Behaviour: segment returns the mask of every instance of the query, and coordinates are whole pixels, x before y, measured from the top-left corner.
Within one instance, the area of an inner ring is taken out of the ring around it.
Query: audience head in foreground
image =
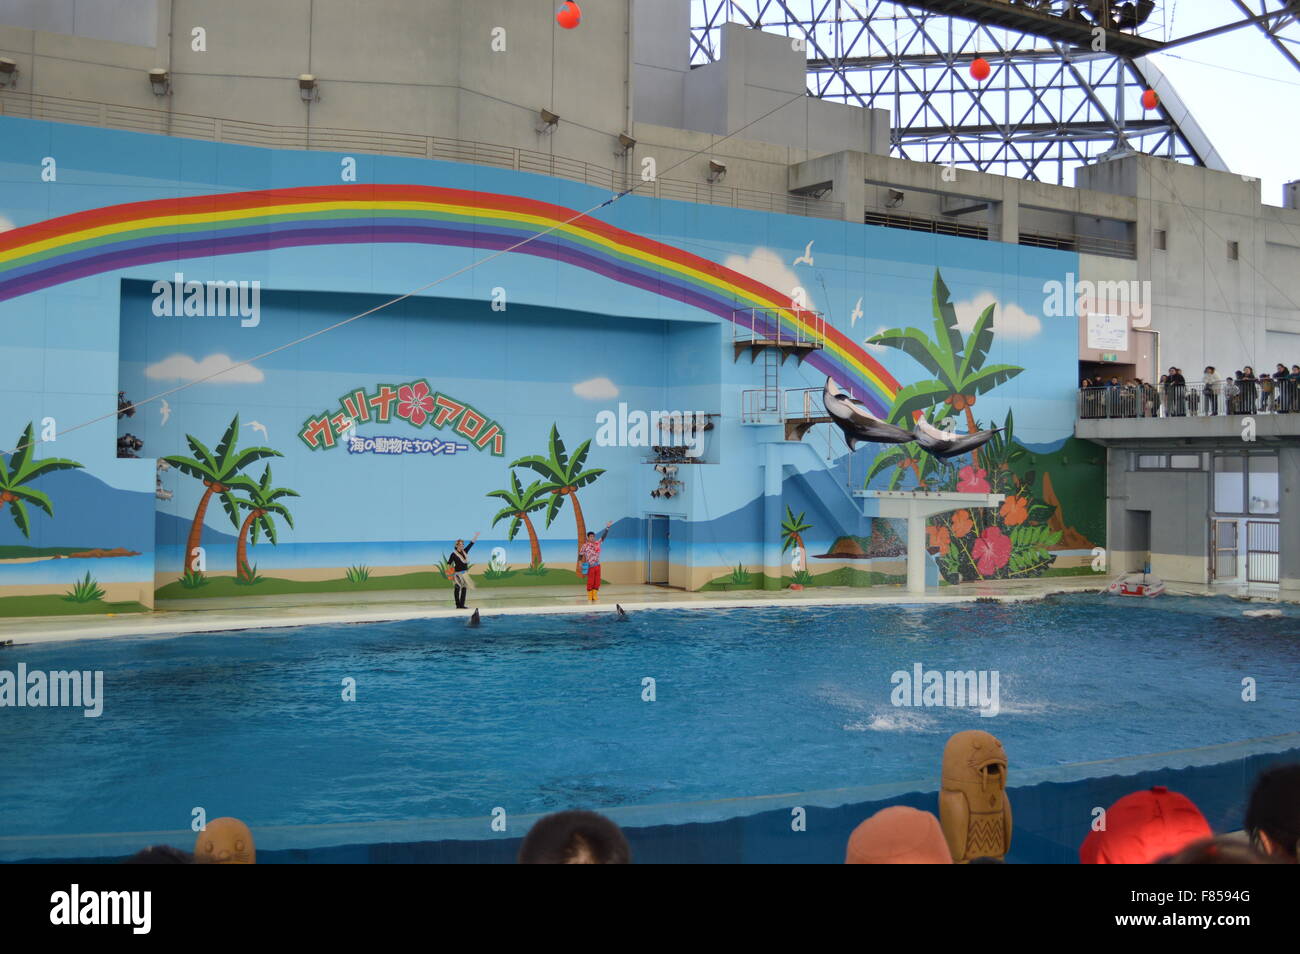
[[[1274,860],[1287,863],[1297,863],[1300,852],[1300,764],[1290,764],[1271,769],[1258,776],[1245,815],[1244,827],[1256,849]]]
[[[1130,793],[1114,803],[1104,814],[1104,829],[1091,831],[1080,848],[1080,861],[1085,864],[1151,864],[1213,834],[1207,821],[1197,807],[1188,798],[1161,785],[1148,790]]]
[[[518,859],[520,864],[627,864],[631,862],[630,846],[620,828],[608,818],[595,812],[574,810],[547,815],[536,822],[525,837],[521,846]]]
[[[1274,864],[1274,860],[1258,852],[1245,841],[1233,836],[1220,836],[1215,838],[1205,839],[1195,842],[1176,853],[1161,859],[1158,863],[1165,864],[1223,864],[1227,865],[1250,864]]]
[[[845,860],[845,864],[952,864],[953,860],[939,822],[932,814],[905,806],[890,806],[879,811],[858,825],[849,838]]]

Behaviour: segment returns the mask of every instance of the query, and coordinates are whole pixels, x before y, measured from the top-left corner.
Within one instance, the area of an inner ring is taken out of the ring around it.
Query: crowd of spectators
[[[1129,418],[1300,413],[1300,364],[1286,365],[1278,363],[1273,372],[1257,372],[1250,366],[1221,377],[1214,366],[1207,366],[1200,381],[1188,382],[1181,369],[1172,366],[1155,384],[1136,377],[1123,382],[1117,375],[1085,378],[1080,383],[1079,413],[1082,418]]]
[[[1106,809],[1101,827],[1091,816],[1080,823],[1085,832],[1078,855],[1083,864],[1297,864],[1300,851],[1300,763],[1281,765],[1265,771],[1254,781],[1240,833],[1215,834],[1201,811],[1187,796],[1160,786],[1127,794]],[[884,807],[858,825],[847,837],[845,864],[954,864],[954,856],[938,816],[904,805]],[[520,864],[625,864],[633,862],[631,845],[617,823],[593,811],[569,810],[539,818],[523,839],[517,859]],[[126,860],[131,864],[256,863],[253,834],[241,820],[222,817],[211,822],[197,837],[193,854],[167,846],[150,846]],[[1004,855],[987,855],[970,858],[970,863],[1004,864]]]

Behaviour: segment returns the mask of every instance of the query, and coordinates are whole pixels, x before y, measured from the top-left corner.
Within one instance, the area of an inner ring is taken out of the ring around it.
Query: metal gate
[[[1239,545],[1238,536],[1238,524],[1236,520],[1212,520],[1212,562],[1211,566],[1212,580],[1236,579],[1239,571],[1238,562]]]
[[[1259,521],[1249,520],[1247,524],[1247,581],[1253,583],[1279,583],[1279,521]]]

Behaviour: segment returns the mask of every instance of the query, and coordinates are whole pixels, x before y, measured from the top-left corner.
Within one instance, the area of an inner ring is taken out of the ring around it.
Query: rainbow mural
[[[510,195],[429,186],[345,184],[160,199],[102,207],[23,226],[0,234],[0,302],[84,277],[157,262],[294,247],[335,244],[407,243],[456,246],[494,251],[508,250],[563,262],[697,308],[759,332],[824,336],[825,348],[808,355],[806,363],[834,377],[878,417],[886,417],[900,386],[893,376],[858,344],[770,287],[715,262],[558,205]]]

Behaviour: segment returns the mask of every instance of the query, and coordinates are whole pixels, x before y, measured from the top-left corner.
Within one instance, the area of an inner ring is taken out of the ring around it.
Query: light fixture
[[[148,71],[148,77],[154,94],[158,96],[164,96],[170,94],[170,80],[168,71],[161,68],[153,68]]]
[[[4,57],[0,57],[0,87],[10,86],[16,83],[17,69],[17,65],[15,61]]]
[[[885,204],[887,208],[895,208],[903,203],[905,196],[904,192],[892,188],[888,190],[888,196]]]
[[[548,134],[553,133],[557,126],[560,119],[559,115],[544,108],[539,110],[539,120],[535,128],[539,134]]]
[[[314,75],[306,73],[298,76],[297,81],[302,100],[306,102],[318,101],[318,84]]]
[[[620,133],[617,138],[622,150],[615,155],[623,156],[627,155],[636,145],[637,141],[633,138],[625,133]]]
[[[728,171],[726,165],[715,160],[710,159],[708,165],[709,170],[707,178],[708,182],[712,183],[716,183],[722,180]]]

